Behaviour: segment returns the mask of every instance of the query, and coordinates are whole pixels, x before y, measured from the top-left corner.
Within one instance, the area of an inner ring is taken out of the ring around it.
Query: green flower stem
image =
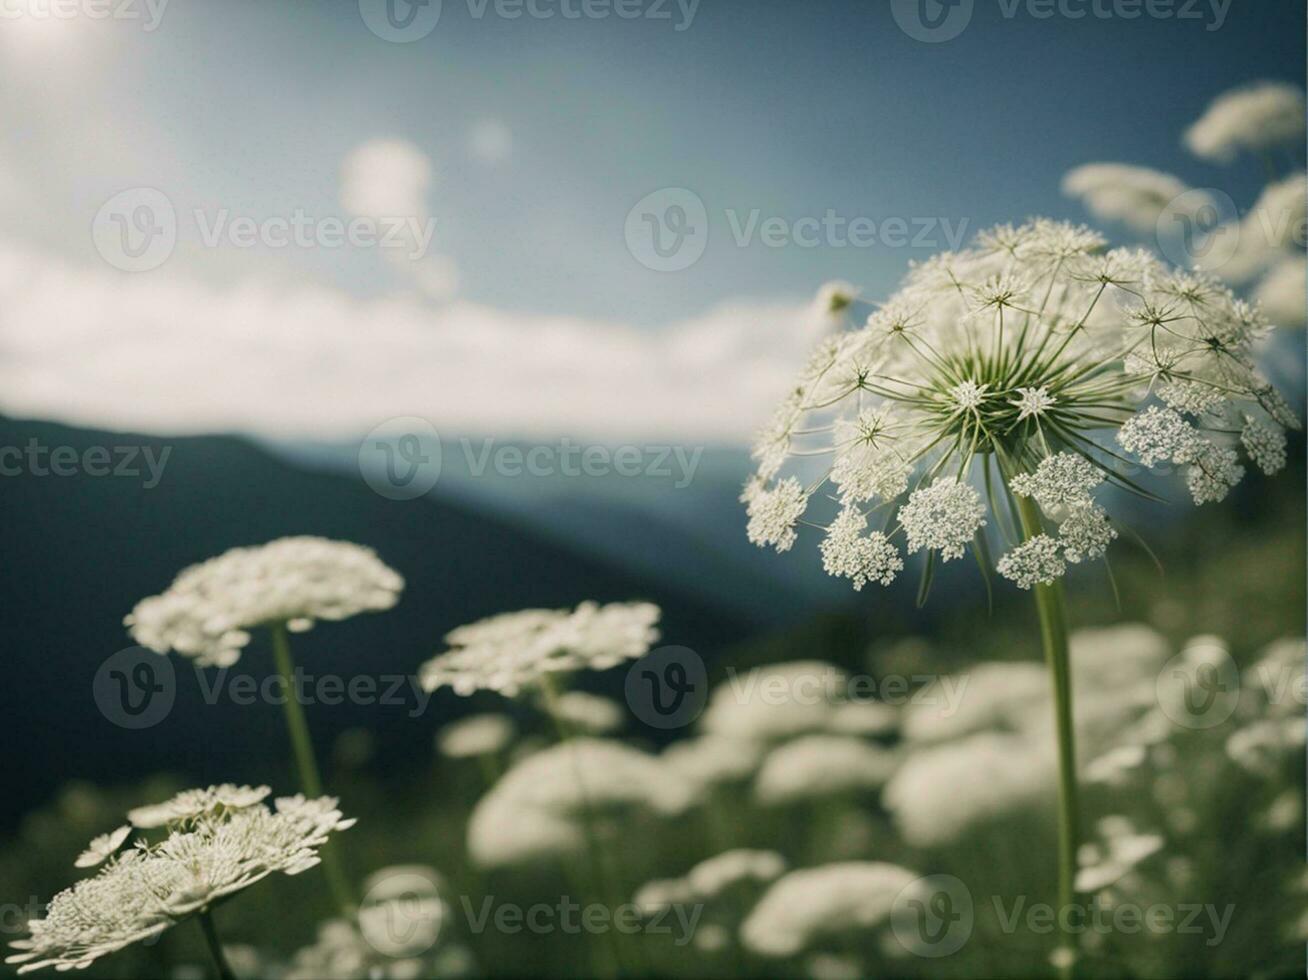
[[[206,909],[198,914],[197,920],[200,926],[220,980],[235,980],[235,976],[226,959],[210,912]]]
[[[317,797],[323,795],[322,783],[303,707],[296,695],[295,666],[290,647],[285,623],[275,623],[270,627],[275,665],[278,673],[283,679],[284,695],[283,708],[296,766],[301,790],[307,797]],[[319,851],[330,891],[337,906],[347,914],[357,904],[333,842],[327,842]]]
[[[559,711],[557,705],[558,692],[552,677],[545,675],[540,684],[543,704],[556,730],[560,743],[565,746],[570,755],[581,800],[582,821],[593,888],[602,900],[616,907],[612,888],[599,838],[596,819],[585,786],[580,757],[573,742],[574,733]],[[615,934],[606,929],[609,972],[616,976],[623,976],[622,959]]]
[[[1067,621],[1064,592],[1060,581],[1047,585],[1037,584],[1034,590],[1045,656],[1051,677],[1058,752],[1059,800],[1058,868],[1059,920],[1066,924],[1075,898],[1074,883],[1077,869],[1078,831],[1078,796],[1074,724]],[[1036,503],[1028,497],[1016,497],[1024,538],[1029,539],[1043,533],[1042,520]],[[1068,979],[1074,975],[1077,946],[1075,933],[1068,932],[1061,938],[1066,962],[1059,965],[1060,975]]]

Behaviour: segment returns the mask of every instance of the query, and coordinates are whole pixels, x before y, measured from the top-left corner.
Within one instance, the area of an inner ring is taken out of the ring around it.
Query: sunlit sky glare
[[[733,440],[755,428],[807,341],[798,312],[822,281],[847,278],[873,299],[892,288],[908,263],[947,245],[940,222],[969,231],[1038,213],[1087,221],[1082,205],[1059,194],[1060,177],[1075,165],[1100,160],[1147,164],[1251,205],[1265,174],[1252,158],[1223,168],[1191,157],[1180,135],[1220,91],[1262,78],[1302,82],[1305,54],[1302,4],[1234,2],[1224,12],[1203,0],[1189,19],[1033,17],[1026,4],[977,0],[969,26],[948,43],[919,42],[897,27],[888,4],[702,0],[693,9],[669,0],[666,19],[504,17],[472,0],[445,0],[436,28],[414,43],[389,43],[368,30],[357,2],[120,1],[136,20],[93,19],[84,0],[70,19],[12,15],[0,20],[1,183],[9,322],[8,410],[110,425],[262,429],[310,434],[356,430],[375,417],[417,411],[460,427],[657,428],[662,420]],[[359,193],[417,199],[435,225],[429,256],[411,264],[379,248],[206,245],[203,222],[305,215],[349,219],[347,159],[372,140],[410,147],[427,168],[401,161]],[[89,228],[107,199],[137,186],[162,190],[177,211],[177,248],[157,270],[124,274],[98,254]],[[653,272],[631,255],[623,235],[628,212],[649,192],[684,186],[705,202],[709,241],[702,259],[679,272]],[[931,222],[926,248],[737,245],[731,220],[821,218],[830,210],[837,218]],[[321,411],[289,410],[253,382],[284,360],[316,376],[286,396],[333,401]],[[541,389],[492,399],[482,389],[502,368],[502,377]],[[124,405],[114,389],[138,391],[138,405]],[[524,360],[538,337],[544,366]],[[320,309],[337,320],[314,334]],[[559,10],[563,0],[539,0],[536,10]],[[75,360],[102,349],[97,367]],[[407,363],[426,360],[425,382]]]

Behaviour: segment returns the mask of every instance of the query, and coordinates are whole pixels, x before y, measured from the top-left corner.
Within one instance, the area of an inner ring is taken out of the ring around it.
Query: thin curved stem
[[[210,912],[206,909],[198,914],[197,919],[205,938],[206,944],[220,980],[235,980],[235,976],[226,959]]]
[[[284,623],[275,623],[270,628],[275,665],[283,681],[283,709],[300,785],[301,792],[309,798],[323,795],[322,783],[303,706],[300,702],[295,677],[296,669]],[[327,842],[319,851],[328,885],[335,902],[343,912],[348,912],[355,904],[352,891],[333,842]]]
[[[1051,679],[1058,753],[1058,871],[1059,921],[1064,928],[1057,959],[1060,976],[1068,980],[1075,974],[1077,951],[1077,934],[1067,930],[1075,897],[1074,883],[1077,869],[1078,831],[1078,793],[1067,619],[1064,592],[1060,581],[1048,585],[1036,584],[1034,593],[1041,629],[1044,652]],[[1044,532],[1037,504],[1029,498],[1018,497],[1017,501],[1024,539],[1029,539]]]
[[[566,721],[558,707],[558,693],[552,677],[547,674],[542,679],[540,686],[544,708],[556,730],[560,743],[569,754],[581,802],[582,821],[592,886],[603,902],[615,907],[615,893],[600,840],[596,817],[590,798],[586,790],[580,755],[575,744],[572,726]],[[606,930],[606,949],[610,962],[605,965],[614,976],[624,975],[623,961],[617,939],[612,930]]]

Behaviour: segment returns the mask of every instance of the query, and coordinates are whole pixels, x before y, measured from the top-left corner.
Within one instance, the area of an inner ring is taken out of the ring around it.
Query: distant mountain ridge
[[[0,562],[0,593],[5,597],[7,674],[0,705],[10,723],[9,784],[1,819],[9,819],[43,799],[68,778],[125,779],[168,768],[206,779],[275,778],[284,757],[279,707],[204,704],[201,686],[186,662],[176,657],[177,702],[165,721],[140,732],[118,728],[100,715],[91,691],[94,674],[106,657],[132,644],[121,619],[140,598],[163,590],[183,567],[229,549],[292,534],[315,534],[365,543],[407,578],[403,599],[393,611],[320,626],[295,640],[298,661],[308,672],[408,674],[439,649],[441,636],[456,625],[495,613],[528,607],[562,607],[584,600],[650,599],[664,607],[664,642],[691,646],[707,656],[766,628],[769,623],[698,592],[691,576],[655,576],[614,564],[523,527],[445,500],[392,501],[375,494],[356,475],[305,470],[239,437],[166,437],[100,432],[35,421],[0,419],[0,447],[10,447],[0,488],[6,531],[5,561]],[[408,716],[413,705],[312,707],[309,721],[321,743],[352,726],[375,728],[393,761],[426,756],[440,719],[468,709],[468,702],[442,693],[417,720]],[[262,676],[270,670],[267,646],[257,638],[235,669]],[[164,464],[153,486],[144,453]],[[35,465],[22,454],[29,445],[46,450]],[[135,450],[136,477],[122,463]],[[58,448],[59,470],[49,469]],[[105,453],[116,463],[105,472]]]

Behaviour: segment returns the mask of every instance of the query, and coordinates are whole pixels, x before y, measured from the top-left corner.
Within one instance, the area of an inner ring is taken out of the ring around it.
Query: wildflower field
[[[0,975],[242,980],[420,980],[424,978],[1278,978],[1300,975],[1308,942],[1308,864],[1305,860],[1308,166],[1303,9],[1265,5],[894,0],[887,5],[620,0],[227,5],[25,0],[0,12],[0,95],[25,143],[0,133],[0,255],[0,494],[6,519],[7,793],[0,800]],[[96,134],[70,122],[98,84]]]

